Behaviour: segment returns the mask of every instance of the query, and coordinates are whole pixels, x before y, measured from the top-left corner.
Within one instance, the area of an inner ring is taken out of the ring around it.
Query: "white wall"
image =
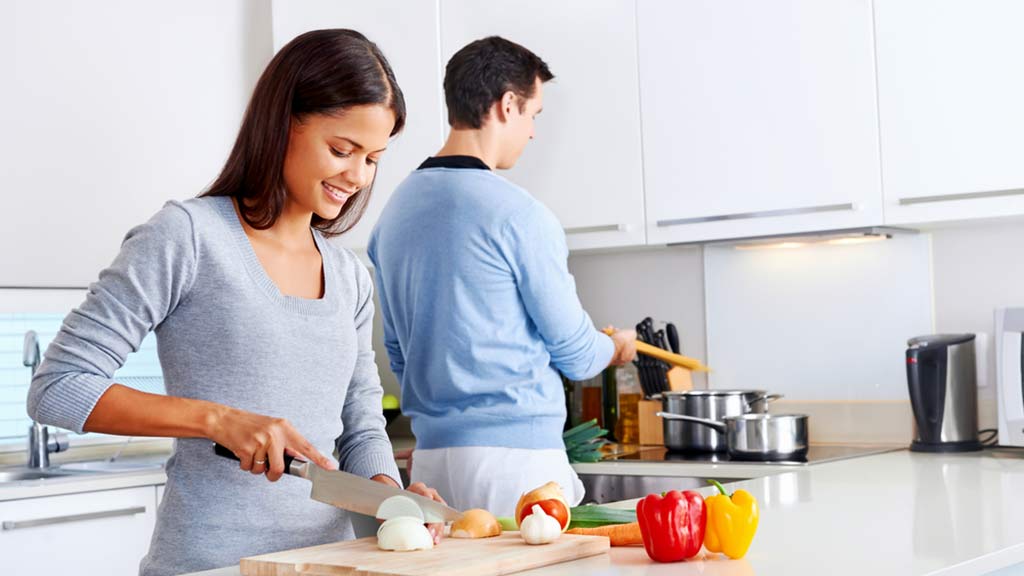
[[[686,355],[700,359],[706,358],[703,252],[701,247],[670,247],[606,254],[573,254],[569,260],[569,267],[576,280],[577,292],[584,307],[598,328],[610,324],[620,328],[632,328],[645,317],[651,316],[659,327],[665,322],[675,322],[680,334],[681,351]],[[694,380],[696,387],[703,387],[707,384],[703,374],[696,374]]]
[[[980,427],[986,428],[996,427],[995,362],[993,347],[994,310],[999,307],[1024,306],[1024,269],[1021,252],[1024,247],[1024,221],[978,223],[960,227],[940,229],[933,232],[934,285],[937,331],[983,333],[987,335],[988,345],[978,360],[987,376],[987,384],[979,390]]]

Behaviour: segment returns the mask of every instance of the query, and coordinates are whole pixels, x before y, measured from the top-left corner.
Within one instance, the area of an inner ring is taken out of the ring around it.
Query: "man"
[[[559,372],[576,381],[595,376],[611,363],[621,365],[635,357],[635,333],[629,329],[607,336],[597,330],[581,306],[567,264],[568,253],[563,230],[551,212],[522,189],[492,171],[511,168],[534,133],[534,119],[542,109],[543,83],[554,77],[545,63],[526,48],[496,36],[464,46],[447,64],[444,85],[451,132],[443,148],[419,167],[396,189],[371,236],[368,253],[375,266],[386,345],[392,369],[402,386],[403,411],[410,416],[417,441],[412,478],[435,487],[457,509],[484,508],[500,516],[511,516],[521,493],[551,481],[559,482],[573,506],[583,499],[583,487],[567,460],[561,434],[566,417],[564,393]]]

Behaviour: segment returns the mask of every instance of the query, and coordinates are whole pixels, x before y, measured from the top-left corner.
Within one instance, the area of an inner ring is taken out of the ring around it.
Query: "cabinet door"
[[[788,233],[880,224],[882,220],[871,0],[731,0],[638,0],[638,30],[648,242],[653,244]]]
[[[643,186],[636,51],[635,2],[631,0],[521,0],[505,8],[516,13],[501,17],[492,3],[469,0],[441,0],[441,50],[443,64],[466,43],[495,34],[525,46],[547,62],[556,78],[545,85],[543,113],[536,120],[535,137],[507,177],[533,194],[556,214],[566,232],[570,249],[601,248],[644,244]]]
[[[1024,38],[1020,31],[1024,18],[1024,3],[1014,0],[876,0],[879,110],[886,221],[894,224],[1024,214],[1024,80],[1021,72]]]
[[[85,576],[133,576],[138,573],[139,563],[148,550],[155,521],[155,504],[153,486],[0,502],[0,550],[9,552],[3,554],[3,574],[73,574]]]
[[[273,34],[275,51],[300,34],[310,30],[337,27],[357,30],[379,46],[391,65],[404,95],[407,109],[407,122],[405,128],[389,146],[380,163],[370,202],[362,219],[351,231],[334,240],[364,255],[372,229],[391,194],[400,182],[425,159],[435,153],[443,143],[442,91],[437,41],[438,9],[436,0],[419,0],[415,2],[396,0],[382,0],[371,2],[324,0],[298,2],[275,0],[273,4]]]
[[[258,2],[187,0],[172,3],[110,2],[89,3],[16,1],[0,5],[0,49],[0,74],[4,78],[0,102],[0,286],[54,287],[61,286],[86,287],[113,260],[128,229],[150,218],[167,200],[195,197],[217,176],[233,143],[255,77],[269,55],[269,38],[254,37],[251,29],[264,9]]]

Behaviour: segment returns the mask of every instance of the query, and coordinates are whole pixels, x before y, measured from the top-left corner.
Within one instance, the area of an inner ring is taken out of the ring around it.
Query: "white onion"
[[[433,539],[429,531],[423,523],[421,518],[401,516],[386,520],[379,528],[377,532],[378,546],[381,550],[398,551],[427,550],[433,548]]]
[[[399,517],[414,517],[419,519],[420,523],[424,523],[424,513],[418,504],[412,499],[406,496],[401,495],[397,495],[388,498],[381,503],[378,508],[376,514],[376,518],[382,520],[388,520]]]

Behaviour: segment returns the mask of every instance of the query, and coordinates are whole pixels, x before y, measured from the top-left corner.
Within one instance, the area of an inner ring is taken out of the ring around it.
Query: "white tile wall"
[[[19,313],[0,313],[0,443],[15,442],[26,434],[30,421],[26,413],[26,398],[30,380],[30,369],[22,364],[24,335],[27,330],[36,330],[40,341],[40,349],[43,354],[59,329],[65,315],[61,313]],[[138,352],[131,354],[125,364],[116,374],[120,383],[154,393],[163,393],[162,374],[156,352],[156,339],[151,333],[143,342]]]

